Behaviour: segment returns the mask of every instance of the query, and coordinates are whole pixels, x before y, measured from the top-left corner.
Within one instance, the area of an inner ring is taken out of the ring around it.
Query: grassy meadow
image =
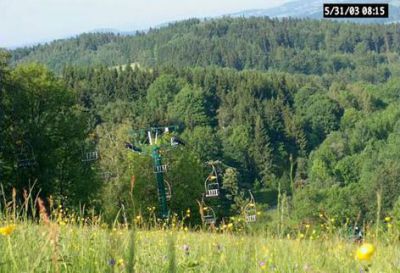
[[[103,224],[85,221],[78,223],[59,222],[43,219],[39,224],[21,220],[15,223],[1,223],[0,228],[0,272],[8,273],[15,272],[193,272],[347,272],[400,272],[400,246],[396,240],[398,233],[392,229],[380,233],[380,238],[376,240],[373,233],[366,241],[372,243],[376,250],[369,261],[358,261],[354,256],[359,245],[350,239],[341,237],[336,233],[317,233],[312,226],[307,226],[305,233],[278,238],[272,235],[259,235],[239,234],[232,231],[233,226],[227,226],[221,230],[190,230],[182,227],[178,228],[127,228],[122,226],[110,228]]]

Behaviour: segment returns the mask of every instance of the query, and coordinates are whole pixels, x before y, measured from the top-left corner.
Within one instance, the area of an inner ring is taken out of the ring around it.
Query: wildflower
[[[230,222],[228,225],[228,228],[232,228],[233,226],[232,222],[231,224]]]
[[[182,248],[187,256],[189,255],[189,251],[190,251],[189,245],[185,244],[184,244]]]
[[[10,225],[0,228],[0,234],[4,236],[8,236],[12,234],[11,233],[15,230],[16,226],[14,225]]]
[[[260,264],[259,265],[262,270],[265,270],[267,266],[266,263],[267,262],[262,261],[258,263]]]
[[[391,217],[387,216],[387,218],[386,216],[384,220],[386,221],[384,222],[391,222],[392,218],[391,220]]]
[[[309,229],[310,227],[309,223],[308,225],[307,223],[305,226],[306,229]]]
[[[108,263],[110,266],[114,266],[116,263],[115,259],[111,258],[108,262]]]
[[[390,223],[388,223],[387,226],[388,229],[391,229],[392,228],[392,224]]]
[[[356,259],[360,260],[361,261],[370,261],[371,258],[375,251],[375,247],[371,244],[369,243],[365,243],[359,247],[356,252]]]
[[[122,266],[124,264],[124,260],[121,258],[120,258],[117,263],[118,266]]]

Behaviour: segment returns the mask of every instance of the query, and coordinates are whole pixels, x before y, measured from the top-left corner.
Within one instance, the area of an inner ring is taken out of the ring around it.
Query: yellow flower
[[[390,222],[392,220],[391,217],[387,216],[387,218],[386,216],[384,220],[387,222]]]
[[[118,260],[117,264],[118,266],[122,266],[124,264],[124,260],[122,258]]]
[[[371,244],[369,243],[365,243],[359,247],[356,252],[356,258],[361,261],[370,261],[371,258],[375,251],[375,247]]]
[[[11,233],[15,230],[16,226],[14,225],[10,225],[0,228],[0,234],[4,236],[8,236],[12,234]]]

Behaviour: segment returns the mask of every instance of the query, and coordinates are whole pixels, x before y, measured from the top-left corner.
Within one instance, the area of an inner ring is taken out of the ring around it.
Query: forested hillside
[[[178,213],[190,207],[194,212],[204,190],[203,184],[208,172],[205,161],[219,160],[224,163],[221,173],[224,196],[215,203],[220,217],[237,214],[248,190],[254,191],[258,203],[271,207],[276,206],[276,198],[288,197],[288,215],[299,220],[319,218],[319,213],[345,218],[370,220],[376,218],[377,194],[382,198],[382,214],[399,213],[400,143],[400,86],[399,73],[400,33],[397,25],[381,26],[346,24],[321,21],[297,20],[271,20],[267,18],[236,19],[225,18],[211,21],[189,20],[130,37],[107,34],[85,34],[73,39],[13,51],[11,59],[3,54],[0,70],[0,122],[0,163],[1,181],[9,192],[13,186],[21,190],[34,183],[45,197],[51,195],[72,206],[85,202],[113,216],[132,199],[140,210],[151,209],[157,202],[157,192],[150,158],[126,151],[123,143],[132,141],[132,130],[156,126],[179,125],[178,133],[187,146],[171,150],[165,157],[172,170],[167,174],[173,190],[170,208]],[[88,151],[96,151],[100,155],[92,162],[82,162]],[[47,65],[55,74],[38,64],[12,66],[33,61]],[[29,165],[21,167],[21,154]],[[137,63],[137,67],[119,65]]]
[[[36,61],[46,64],[53,70],[60,73],[66,65],[90,66],[99,64],[109,66],[132,63],[136,63],[144,67],[162,65],[180,67],[213,65],[238,69],[276,70],[292,73],[314,74],[318,75],[333,74],[340,76],[376,82],[381,82],[388,78],[390,64],[397,62],[400,49],[400,35],[397,25],[362,25],[324,21],[315,21],[294,19],[242,18],[225,18],[217,20],[209,20],[203,21],[196,19],[175,23],[159,29],[153,29],[146,33],[138,33],[134,36],[121,36],[113,34],[84,34],[72,39],[56,41],[46,45],[13,50],[13,63]]]

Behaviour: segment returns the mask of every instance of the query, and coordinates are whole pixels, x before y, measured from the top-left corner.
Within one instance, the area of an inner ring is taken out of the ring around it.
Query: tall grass
[[[21,223],[10,237],[0,237],[0,272],[187,272],[350,272],[358,272],[364,266],[354,259],[354,253],[358,246],[351,241],[347,241],[335,236],[319,240],[299,239],[292,240],[228,234],[213,234],[205,232],[177,232],[174,240],[169,232],[164,230],[154,231],[136,231],[136,251],[132,257],[130,237],[131,232],[125,228],[114,231],[97,227],[88,227],[66,226],[60,227],[59,239],[57,243],[57,253],[53,253],[55,245],[51,238],[51,231],[45,229],[39,225]],[[397,244],[388,245],[383,242],[374,242],[377,250],[371,262],[370,272],[399,272],[399,262],[400,250]],[[110,237],[115,242],[110,244]],[[135,260],[129,262],[130,256]]]
[[[278,236],[285,230],[283,216],[279,224],[279,233],[269,234],[256,232],[251,235],[233,232],[235,227],[210,231],[199,229],[186,232],[178,222],[168,225],[146,225],[143,218],[128,219],[124,216],[124,223],[111,226],[104,224],[99,217],[92,215],[89,219],[81,209],[79,213],[69,212],[75,216],[67,214],[61,206],[48,212],[41,199],[27,191],[21,204],[17,204],[16,198],[11,194],[11,201],[3,201],[0,219],[0,227],[16,225],[16,229],[9,235],[0,235],[0,273],[27,272],[88,272],[126,272],[130,273],[165,272],[177,273],[196,272],[230,272],[234,273],[273,272],[363,272],[367,268],[372,272],[400,272],[400,246],[398,242],[400,228],[393,223],[390,227],[382,225],[379,230],[379,237],[373,232],[367,235],[366,241],[372,242],[377,248],[369,267],[355,260],[354,255],[358,246],[353,239],[341,234],[341,228],[336,229],[329,218],[325,231],[315,232],[317,226],[308,225],[295,234]],[[285,197],[281,197],[280,210],[284,216]],[[32,220],[40,217],[40,221]]]

